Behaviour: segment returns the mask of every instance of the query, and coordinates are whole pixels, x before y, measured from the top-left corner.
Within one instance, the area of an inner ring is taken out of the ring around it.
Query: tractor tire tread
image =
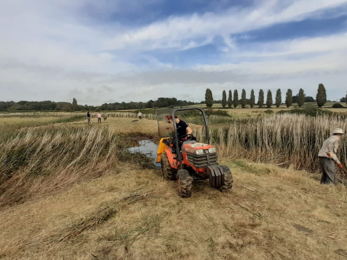
[[[193,182],[193,177],[191,176],[190,175],[188,171],[184,169],[180,169],[177,174],[178,184],[179,197],[186,198],[191,197]]]
[[[163,153],[161,159],[161,163],[162,175],[164,179],[169,180],[175,180],[176,178],[176,170],[172,168],[171,167],[169,162],[168,157],[166,153]]]
[[[219,166],[222,168],[224,175],[224,185],[223,185],[218,189],[222,192],[226,192],[232,189],[233,185],[233,178],[232,174],[230,170],[227,166]]]

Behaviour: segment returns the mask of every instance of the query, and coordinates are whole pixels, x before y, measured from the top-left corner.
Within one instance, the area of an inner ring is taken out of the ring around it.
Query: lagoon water
[[[157,152],[158,145],[156,144],[151,140],[142,140],[138,142],[139,144],[139,146],[129,148],[129,151],[134,153],[139,152],[144,154],[148,157],[152,159],[153,159],[153,164],[154,162],[155,166],[160,167],[161,165],[160,163],[156,163],[155,160],[156,160]]]

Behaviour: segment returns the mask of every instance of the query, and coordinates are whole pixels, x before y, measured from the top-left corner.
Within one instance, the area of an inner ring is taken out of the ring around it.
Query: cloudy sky
[[[105,102],[146,101],[160,97],[173,97],[194,101],[203,101],[206,88],[211,88],[216,99],[221,99],[222,90],[246,89],[248,96],[251,89],[275,90],[281,88],[283,93],[290,87],[295,95],[301,87],[307,95],[315,96],[319,82],[325,85],[329,99],[335,100],[345,95],[347,88],[347,0],[158,0],[10,0],[0,0],[0,101],[38,100],[71,101],[74,96],[80,104],[100,105]]]

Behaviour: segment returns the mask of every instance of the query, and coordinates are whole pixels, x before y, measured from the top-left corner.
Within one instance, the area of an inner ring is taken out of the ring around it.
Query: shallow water
[[[138,142],[139,144],[139,146],[129,148],[129,151],[135,153],[137,152],[145,154],[147,157],[153,159],[153,162],[155,166],[160,167],[161,165],[160,163],[156,163],[157,150],[158,146],[157,144],[150,140],[142,140]]]

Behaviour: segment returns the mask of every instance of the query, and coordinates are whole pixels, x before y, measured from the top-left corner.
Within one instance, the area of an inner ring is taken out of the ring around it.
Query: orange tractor
[[[191,196],[193,184],[193,180],[209,180],[210,186],[221,191],[227,191],[231,189],[233,184],[232,174],[227,166],[218,165],[218,157],[215,147],[209,144],[209,132],[205,112],[199,108],[178,108],[172,110],[172,114],[167,114],[167,110],[157,110],[157,117],[160,140],[157,152],[157,163],[161,163],[162,174],[164,179],[171,180],[177,180],[179,195],[184,198]],[[207,143],[201,143],[197,141],[195,137],[191,134],[178,135],[177,124],[174,119],[179,113],[183,116],[185,112],[195,115],[202,113],[205,134]]]

